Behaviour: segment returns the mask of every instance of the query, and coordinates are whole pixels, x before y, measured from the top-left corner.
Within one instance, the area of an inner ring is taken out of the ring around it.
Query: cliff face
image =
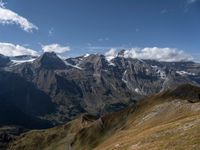
[[[128,105],[133,104],[142,97],[172,88],[173,88],[181,84],[188,83],[195,85],[199,85],[200,81],[200,65],[193,62],[159,62],[151,60],[143,60],[127,58],[123,57],[123,52],[120,52],[117,57],[108,61],[104,55],[93,54],[64,60],[60,58],[54,53],[45,53],[34,61],[22,63],[14,63],[10,61],[1,67],[0,77],[2,75],[1,84],[2,91],[0,96],[10,102],[24,112],[35,117],[48,120],[55,124],[63,123],[73,119],[77,116],[83,113],[87,113],[95,115],[102,115],[111,112],[117,111],[127,107]],[[16,97],[11,95],[17,95]]]

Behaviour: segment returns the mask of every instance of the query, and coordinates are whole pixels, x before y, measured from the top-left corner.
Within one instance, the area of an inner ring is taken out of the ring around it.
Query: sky
[[[160,60],[174,60],[178,59],[199,60],[200,56],[200,0],[55,0],[0,0],[0,53],[12,56],[23,54],[30,54],[35,55],[50,51],[54,51],[60,55],[68,57],[82,55],[88,53],[106,53],[109,55],[116,55],[116,51],[122,49],[127,49],[128,53],[131,57],[148,58],[154,58]]]

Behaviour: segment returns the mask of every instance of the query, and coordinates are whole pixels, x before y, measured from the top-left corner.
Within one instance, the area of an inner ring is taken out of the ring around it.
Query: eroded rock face
[[[57,53],[51,52],[47,52],[49,53],[44,53],[44,54],[34,61],[34,63],[33,63],[35,67],[42,68],[50,70],[56,70],[65,69],[66,67],[65,63],[55,54]]]
[[[39,113],[37,115],[37,109],[35,109],[34,116],[49,120],[55,124],[68,121],[83,113],[87,113],[95,115],[101,115],[106,113],[120,110],[133,103],[143,96],[166,90],[177,86],[184,83],[189,83],[199,85],[200,83],[200,65],[193,62],[161,62],[150,60],[143,60],[127,58],[124,57],[123,50],[118,55],[118,56],[109,61],[108,61],[104,55],[94,54],[72,58],[64,60],[60,58],[54,53],[45,53],[34,61],[18,64],[13,64],[10,61],[6,66],[1,68],[0,75],[4,76],[5,72],[10,74],[14,77],[16,77],[16,86],[23,91],[25,96],[21,97],[22,106],[27,106],[27,104],[34,104],[35,108],[40,108],[40,112],[43,108],[43,114]],[[9,87],[6,92],[1,92],[0,96],[5,96],[14,89],[7,85]],[[41,91],[39,93],[48,96],[42,100],[39,99],[37,91]],[[48,109],[42,106],[51,106],[52,111],[47,111]],[[30,98],[30,92],[34,92],[35,96]],[[12,80],[7,77],[7,81]],[[25,82],[28,84],[18,84]]]

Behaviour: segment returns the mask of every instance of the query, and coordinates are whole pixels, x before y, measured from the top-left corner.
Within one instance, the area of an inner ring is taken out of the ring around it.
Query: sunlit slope
[[[200,104],[197,99],[190,98],[185,94],[185,98],[179,99],[179,95],[174,95],[173,96],[174,92],[169,92],[167,95],[170,97],[166,97],[166,93],[163,95],[158,95],[153,98],[143,100],[145,104],[143,106],[139,106],[137,111],[133,115],[126,124],[123,129],[113,135],[97,147],[94,149],[98,150],[102,149],[107,150],[117,149],[122,150],[126,150],[158,149],[156,150],[165,149],[188,149],[200,149]],[[193,103],[188,101],[196,101]],[[161,98],[165,96],[165,99]],[[173,95],[170,96],[169,93]]]
[[[199,87],[188,85],[182,85],[176,89],[147,97],[141,100],[135,105],[128,108],[120,112],[112,113],[97,119],[91,116],[83,116],[65,125],[50,129],[39,131],[32,131],[25,134],[18,138],[11,144],[10,149],[24,149],[28,150],[37,149],[54,149],[60,150],[65,149],[80,150],[88,150],[92,149],[99,150],[115,150],[117,149],[122,150],[159,149],[157,150],[164,149],[200,149],[200,101],[199,97],[200,91]]]

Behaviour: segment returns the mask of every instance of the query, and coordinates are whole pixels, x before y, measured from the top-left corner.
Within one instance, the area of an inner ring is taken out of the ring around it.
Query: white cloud
[[[5,7],[3,2],[1,0],[0,5],[0,24],[16,24],[20,26],[24,31],[28,32],[32,32],[34,30],[32,29],[38,30],[38,27],[36,26],[30,22],[25,18],[10,10],[6,8]]]
[[[142,59],[151,59],[159,61],[173,62],[174,61],[189,61],[193,60],[193,57],[192,57],[181,50],[179,50],[171,48],[164,48],[152,47],[148,47],[146,48],[141,49],[139,48],[134,48],[130,50],[126,50],[125,53],[125,57],[128,57]]]
[[[63,53],[71,50],[72,49],[68,46],[62,46],[58,44],[51,44],[49,45],[42,45],[42,48],[44,52],[48,52]]]
[[[108,61],[109,61],[116,57],[118,53],[117,53],[116,49],[112,48],[107,52],[106,51],[105,56]]]
[[[153,60],[169,62],[182,61],[191,61],[195,59],[191,56],[192,55],[187,54],[181,50],[176,49],[172,48],[165,48],[151,47],[147,47],[145,48],[133,48],[125,51],[124,53],[124,57],[128,58],[143,59],[149,59]],[[116,52],[112,50],[111,50],[106,53],[107,57],[111,59],[112,58],[116,57]]]
[[[38,56],[38,52],[34,50],[27,48],[24,47],[19,45],[15,45],[11,43],[1,43],[0,41],[0,54],[2,54],[6,56],[14,56],[27,55]]]

